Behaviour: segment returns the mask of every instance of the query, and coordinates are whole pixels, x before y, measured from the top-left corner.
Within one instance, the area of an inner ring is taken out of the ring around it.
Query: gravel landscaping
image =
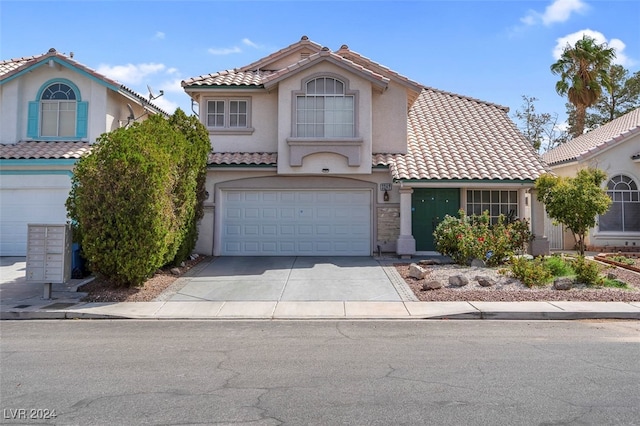
[[[528,288],[518,280],[498,273],[499,268],[475,267],[468,267],[452,264],[422,266],[429,271],[425,278],[418,280],[409,276],[409,263],[399,263],[394,266],[410,287],[419,300],[424,301],[606,301],[635,302],[640,301],[640,273],[617,267],[608,268],[606,272],[616,274],[617,279],[628,284],[632,289],[603,288],[588,288],[584,286],[576,286],[570,290],[554,290],[551,286],[545,287]],[[448,284],[449,277],[454,275],[463,275],[469,280],[469,284],[462,287],[455,287]],[[423,284],[432,280],[438,280],[444,284],[442,288],[434,290],[422,290]],[[497,283],[490,287],[482,287],[476,280],[476,276],[486,276],[493,279]],[[636,266],[640,267],[640,259],[636,259]]]

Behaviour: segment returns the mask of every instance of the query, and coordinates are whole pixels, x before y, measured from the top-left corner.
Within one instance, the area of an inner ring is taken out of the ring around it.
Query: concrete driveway
[[[385,266],[372,257],[219,257],[202,266],[198,267],[190,277],[183,280],[184,285],[173,290],[173,294],[168,296],[166,300],[173,301],[397,301],[402,300],[392,275],[385,272]]]

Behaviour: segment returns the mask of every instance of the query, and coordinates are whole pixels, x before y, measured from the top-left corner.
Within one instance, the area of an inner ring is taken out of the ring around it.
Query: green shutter
[[[77,102],[77,119],[76,136],[79,138],[87,138],[88,118],[88,102]]]
[[[39,101],[30,101],[28,105],[28,118],[27,137],[36,139],[39,136],[38,131]]]

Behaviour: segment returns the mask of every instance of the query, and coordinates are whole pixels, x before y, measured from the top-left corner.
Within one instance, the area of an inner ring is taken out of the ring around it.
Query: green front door
[[[414,188],[412,196],[412,233],[416,243],[416,251],[435,251],[433,233],[438,225],[444,218],[447,214],[451,216],[457,217],[460,206],[460,190],[455,188]]]

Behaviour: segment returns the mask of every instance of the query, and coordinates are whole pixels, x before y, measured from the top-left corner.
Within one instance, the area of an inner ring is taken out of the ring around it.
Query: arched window
[[[29,102],[28,109],[27,137],[34,139],[51,140],[80,140],[87,137],[88,123],[88,102],[81,100],[80,91],[69,79],[53,79],[42,85],[35,100]]]
[[[42,92],[41,99],[41,128],[40,135],[44,137],[75,137],[76,133],[76,95],[73,89],[69,85],[62,83],[55,83],[50,85]]]
[[[307,137],[322,138],[350,138],[355,137],[355,98],[353,94],[347,93],[344,82],[336,78],[330,77],[317,77],[307,82],[304,86],[304,92],[296,95],[296,136],[303,138]]]
[[[607,185],[607,193],[612,200],[612,204],[608,212],[599,218],[599,231],[606,231],[633,232],[640,232],[640,192],[637,184],[631,177],[622,174],[611,177]]]

